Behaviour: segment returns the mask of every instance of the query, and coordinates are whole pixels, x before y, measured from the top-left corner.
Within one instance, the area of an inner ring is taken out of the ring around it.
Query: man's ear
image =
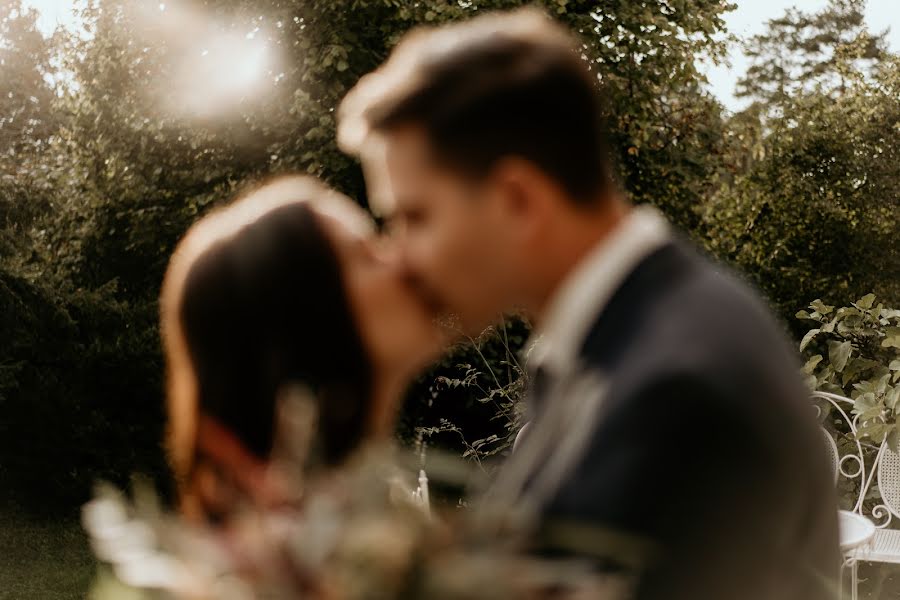
[[[541,237],[542,232],[547,225],[552,211],[554,192],[550,179],[531,162],[520,158],[504,158],[497,162],[491,174],[492,186],[498,195],[499,210],[503,212],[503,218],[515,229],[520,241],[527,244]]]

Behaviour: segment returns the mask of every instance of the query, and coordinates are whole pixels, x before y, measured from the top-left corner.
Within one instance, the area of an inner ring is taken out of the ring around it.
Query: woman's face
[[[364,344],[373,364],[375,378],[400,378],[403,384],[438,356],[442,345],[441,329],[423,301],[404,278],[377,237],[371,220],[363,210],[350,203],[315,207],[338,257],[347,294]]]

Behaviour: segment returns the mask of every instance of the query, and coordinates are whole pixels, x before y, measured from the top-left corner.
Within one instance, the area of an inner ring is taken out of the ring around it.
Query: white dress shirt
[[[528,346],[532,348],[528,360],[529,367],[532,371],[537,368],[543,369],[553,378],[565,375],[577,366],[579,351],[597,317],[627,277],[641,262],[671,239],[671,229],[666,219],[656,208],[641,206],[631,210],[620,225],[585,257],[581,261],[564,280],[552,297]]]
[[[568,275],[552,298],[529,345],[528,367],[531,372],[541,369],[549,385],[541,392],[546,405],[535,422],[526,424],[515,441],[513,455],[495,485],[493,499],[501,506],[517,503],[526,513],[548,500],[574,466],[588,444],[608,386],[600,371],[582,368],[579,358],[580,350],[598,316],[628,276],[645,259],[672,239],[671,229],[667,221],[656,209],[644,206],[633,209],[613,232],[593,249]],[[534,480],[527,495],[521,495],[530,476]]]

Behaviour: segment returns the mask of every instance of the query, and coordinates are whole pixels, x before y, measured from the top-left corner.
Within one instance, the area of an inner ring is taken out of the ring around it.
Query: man
[[[824,598],[831,592],[839,563],[834,492],[821,438],[792,355],[771,318],[747,289],[699,255],[651,208],[630,206],[614,184],[602,126],[602,100],[597,83],[569,33],[536,11],[481,16],[464,23],[408,35],[381,68],[363,79],[340,108],[339,142],[362,158],[373,204],[384,213],[395,235],[402,267],[436,308],[457,314],[464,327],[477,331],[504,310],[519,308],[534,316],[540,342],[532,355],[531,425],[498,483],[498,497],[538,515],[540,549],[594,558],[602,568],[636,570],[639,598]]]

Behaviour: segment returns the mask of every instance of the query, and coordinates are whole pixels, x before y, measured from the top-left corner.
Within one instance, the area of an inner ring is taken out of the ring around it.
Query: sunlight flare
[[[173,67],[170,80],[161,81],[157,93],[164,99],[163,106],[172,114],[188,118],[210,119],[223,118],[246,108],[249,103],[262,101],[275,88],[277,70],[277,40],[260,24],[266,22],[262,16],[254,19],[224,21],[199,10],[172,3],[138,3],[135,7],[148,38],[144,43],[165,44],[171,57]]]
[[[176,96],[181,99],[187,112],[199,116],[213,116],[263,94],[272,79],[270,75],[273,59],[271,49],[264,41],[236,33],[218,33],[210,36],[204,44],[183,62]]]

